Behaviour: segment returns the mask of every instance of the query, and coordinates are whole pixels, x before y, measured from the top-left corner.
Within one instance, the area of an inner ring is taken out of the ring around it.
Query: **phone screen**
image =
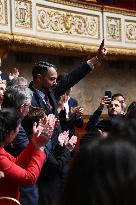
[[[109,96],[107,97],[112,98],[112,92],[110,91],[105,91],[105,96]]]
[[[109,96],[107,97],[111,99],[109,103],[110,105],[112,98],[112,92],[110,91],[105,91],[105,96]]]

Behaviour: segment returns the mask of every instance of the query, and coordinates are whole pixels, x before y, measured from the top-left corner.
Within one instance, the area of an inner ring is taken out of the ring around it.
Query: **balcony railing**
[[[87,55],[96,52],[101,41],[105,37],[105,43],[109,50],[109,54],[117,57],[120,55],[136,56],[136,11],[130,11],[125,9],[112,7],[113,6],[105,6],[94,2],[92,3],[80,1],[52,0],[15,0],[0,0],[0,42],[3,49],[16,50],[23,50],[28,51],[43,52],[55,49],[55,52],[60,52],[73,53],[77,55]]]

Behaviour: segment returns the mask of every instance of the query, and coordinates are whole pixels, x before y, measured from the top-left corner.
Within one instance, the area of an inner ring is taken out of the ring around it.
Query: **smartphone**
[[[105,91],[105,96],[109,96],[107,97],[111,99],[109,103],[110,105],[112,98],[112,92],[110,91]]]

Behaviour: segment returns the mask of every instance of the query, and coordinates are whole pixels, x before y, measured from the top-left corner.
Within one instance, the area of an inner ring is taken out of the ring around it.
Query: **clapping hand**
[[[70,140],[65,141],[65,143],[64,143],[66,148],[70,151],[72,151],[74,149],[77,142],[77,137],[73,135],[70,139]]]
[[[78,107],[75,107],[75,113],[77,117],[81,117],[83,114],[84,110],[85,109],[80,106],[76,106]]]
[[[69,131],[65,131],[59,135],[58,139],[58,143],[63,147],[63,146],[69,150],[70,152],[74,149],[77,142],[77,137],[73,135],[69,140],[69,136],[67,135],[69,135]]]
[[[60,133],[58,137],[58,141],[59,145],[63,147],[63,146],[65,143],[65,142],[69,140],[69,131],[65,131],[61,133]]]
[[[78,107],[72,107],[69,112],[69,118],[73,116],[75,114],[77,117],[81,117],[83,115],[84,109],[80,106],[76,106]]]
[[[47,117],[47,114],[44,118],[40,119],[38,124],[36,123],[34,123],[33,130],[33,139],[32,137],[33,142],[36,146],[40,148],[41,147],[45,145],[49,140],[52,136],[55,126],[55,124],[57,120],[53,114],[49,114]]]

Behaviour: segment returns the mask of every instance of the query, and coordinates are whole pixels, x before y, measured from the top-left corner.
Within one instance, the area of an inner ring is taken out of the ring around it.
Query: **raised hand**
[[[63,147],[63,146],[65,143],[66,142],[69,140],[69,136],[67,135],[69,135],[69,131],[65,131],[61,133],[60,133],[58,137],[58,141],[59,145]]]
[[[108,98],[108,96],[102,96],[101,99],[100,103],[100,107],[103,107],[104,109],[104,105],[108,106],[111,101],[111,98]]]
[[[19,76],[19,72],[18,68],[12,68],[11,73],[9,75],[9,79],[11,80],[15,79]]]
[[[97,64],[102,62],[105,57],[107,53],[107,50],[104,45],[104,39],[103,39],[101,44],[97,52],[96,56],[90,59],[91,63],[95,66]]]
[[[101,44],[97,52],[97,54],[96,58],[98,58],[98,61],[101,62],[103,60],[107,53],[107,51],[104,45],[104,39],[103,39]]]
[[[83,115],[84,110],[85,109],[80,106],[76,106],[78,107],[75,107],[75,113],[77,117],[79,117]]]
[[[76,106],[78,107],[72,107],[69,112],[69,118],[73,115],[75,114],[78,118],[79,117],[83,115],[84,109],[80,106]]]
[[[33,130],[33,139],[32,137],[33,142],[37,147],[41,147],[45,145],[49,140],[52,136],[54,129],[56,121],[57,120],[53,114],[48,114],[50,115],[46,116],[40,120],[38,124],[36,123],[34,123]]]
[[[70,151],[72,151],[74,149],[77,142],[77,137],[73,135],[70,140],[66,141],[65,140],[65,144],[64,142],[66,148]]]

